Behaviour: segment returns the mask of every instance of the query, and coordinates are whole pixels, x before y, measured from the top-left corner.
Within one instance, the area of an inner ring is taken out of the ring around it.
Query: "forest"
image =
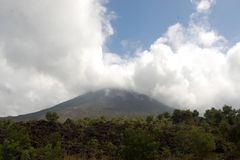
[[[197,110],[192,111],[188,110],[175,110],[171,113],[163,113],[156,116],[151,115],[144,117],[123,117],[109,118],[105,117],[91,118],[84,118],[76,120],[68,119],[64,122],[58,121],[59,115],[54,112],[47,112],[45,120],[21,122],[16,122],[8,120],[0,120],[0,160],[95,160],[224,160],[240,160],[240,111],[226,105],[221,109],[212,108],[206,111],[201,116]]]

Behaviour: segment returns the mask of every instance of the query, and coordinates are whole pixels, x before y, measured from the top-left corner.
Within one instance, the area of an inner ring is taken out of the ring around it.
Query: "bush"
[[[51,122],[56,122],[59,118],[58,114],[55,112],[47,112],[46,115],[46,119]]]

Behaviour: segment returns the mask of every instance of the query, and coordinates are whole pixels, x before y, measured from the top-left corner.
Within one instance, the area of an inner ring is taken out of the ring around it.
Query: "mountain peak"
[[[62,120],[69,118],[75,119],[80,118],[87,117],[108,116],[112,117],[117,116],[142,116],[152,114],[159,114],[164,112],[168,112],[173,110],[172,108],[146,95],[131,91],[126,90],[122,89],[108,88],[92,92],[90,92],[54,106],[50,108],[37,112],[29,114],[13,117],[11,118],[19,121],[23,121],[37,119],[43,119],[47,112],[57,112],[60,116]]]

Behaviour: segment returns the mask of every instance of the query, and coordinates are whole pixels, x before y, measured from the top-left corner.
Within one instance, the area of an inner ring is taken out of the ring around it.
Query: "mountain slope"
[[[116,89],[105,89],[94,92],[90,92],[84,95],[79,96],[70,100],[59,104],[53,107],[37,112],[19,116],[13,117],[8,117],[9,119],[13,119],[17,121],[23,121],[36,119],[43,119],[47,112],[57,112],[60,116],[62,121],[68,118],[74,119],[86,117],[107,116],[112,116],[110,117],[119,116],[137,116],[142,115],[157,114],[165,112],[171,112],[172,108],[157,101],[145,95],[134,92],[124,90]]]

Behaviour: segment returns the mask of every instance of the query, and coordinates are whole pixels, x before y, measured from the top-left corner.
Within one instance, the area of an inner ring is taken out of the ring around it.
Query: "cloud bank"
[[[206,19],[207,12],[211,9],[215,2],[211,0],[191,0],[196,6],[196,12],[191,17],[187,27],[177,23],[173,25],[146,50],[137,52],[134,56],[126,58],[106,51],[105,43],[113,31],[111,24],[111,15],[104,6],[106,1],[100,0],[41,0],[37,1],[23,0],[0,0],[0,99],[0,116],[23,114],[39,110],[53,105],[83,93],[104,88],[123,88],[145,93],[169,105],[180,107],[196,108],[202,110],[207,107],[216,106],[220,107],[225,104],[235,105],[237,108],[240,103],[239,95],[240,89],[240,42],[228,48],[227,40],[210,27]]]

